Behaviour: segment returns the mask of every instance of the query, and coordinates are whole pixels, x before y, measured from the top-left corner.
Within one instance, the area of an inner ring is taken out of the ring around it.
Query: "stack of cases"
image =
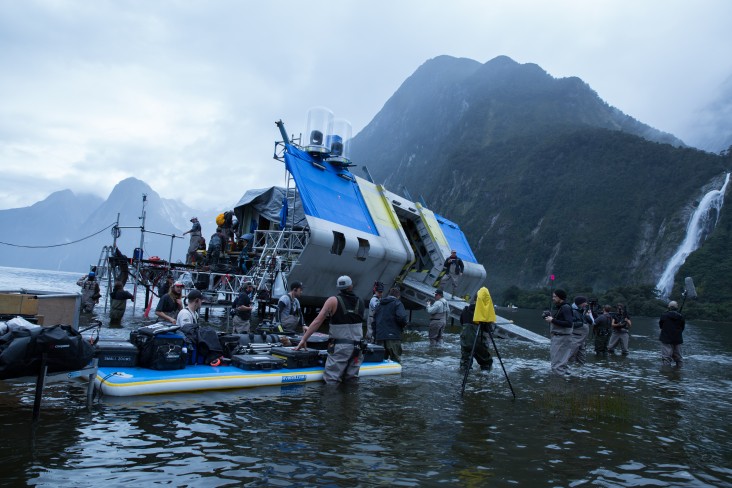
[[[233,355],[231,358],[231,365],[244,370],[268,370],[281,369],[286,361],[281,358],[262,354],[246,354],[244,355]]]
[[[319,366],[321,365],[319,350],[305,349],[295,351],[293,347],[272,347],[271,352],[272,356],[281,358],[285,360],[285,368],[292,369],[305,368]]]

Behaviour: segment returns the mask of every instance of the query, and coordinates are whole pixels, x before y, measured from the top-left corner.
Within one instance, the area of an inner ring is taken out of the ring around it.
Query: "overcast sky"
[[[234,204],[247,189],[284,184],[284,167],[272,158],[274,141],[280,137],[274,123],[282,118],[289,133],[304,133],[308,108],[323,105],[352,123],[354,135],[364,128],[406,78],[427,60],[443,54],[485,62],[501,54],[523,63],[536,63],[554,77],[579,76],[607,102],[639,120],[686,140],[699,109],[709,103],[732,73],[732,0],[494,1],[369,0],[251,1],[0,0],[0,167],[2,171],[1,209],[28,206],[63,188],[107,197],[116,183],[130,175],[145,181],[164,197],[178,199],[197,209],[223,209]]]

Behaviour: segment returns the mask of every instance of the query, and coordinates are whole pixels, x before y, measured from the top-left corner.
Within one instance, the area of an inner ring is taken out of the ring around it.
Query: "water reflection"
[[[104,484],[119,486],[159,483],[186,486],[429,486],[439,484],[450,486],[576,486],[593,484],[603,486],[732,486],[732,430],[726,420],[732,414],[730,374],[732,330],[724,324],[689,324],[685,333],[685,364],[683,370],[665,371],[661,369],[657,319],[634,317],[629,356],[590,357],[587,366],[573,369],[569,380],[550,376],[548,347],[510,339],[496,340],[517,396],[514,401],[499,365],[491,372],[471,371],[464,396],[460,397],[459,338],[453,330],[442,349],[429,349],[425,327],[417,327],[404,345],[404,371],[401,377],[367,378],[352,387],[333,390],[318,384],[292,385],[287,387],[131,398],[105,397],[95,404],[92,415],[85,414],[79,397],[54,388],[33,437],[29,423],[32,400],[24,389],[1,387],[0,424],[7,442],[0,445],[6,484],[47,486]],[[518,311],[509,317],[537,333],[547,333],[539,311]],[[127,316],[122,329],[103,331],[123,338],[139,319]],[[66,279],[64,275],[47,274],[45,280]]]

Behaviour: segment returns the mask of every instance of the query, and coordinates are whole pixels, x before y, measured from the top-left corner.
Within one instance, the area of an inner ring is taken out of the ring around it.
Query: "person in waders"
[[[357,381],[363,357],[362,349],[364,304],[362,300],[353,293],[353,285],[350,277],[345,275],[338,278],[337,283],[339,294],[328,298],[320,312],[307,329],[295,350],[306,348],[308,338],[317,331],[327,317],[330,317],[330,337],[328,345],[328,354],[323,375],[324,381],[328,384],[334,384]]]
[[[124,290],[124,283],[120,281],[116,281],[114,285],[112,293],[110,295],[111,302],[110,311],[110,319],[109,326],[121,326],[121,320],[125,312],[127,300],[130,300],[134,302],[134,296],[128,291]]]

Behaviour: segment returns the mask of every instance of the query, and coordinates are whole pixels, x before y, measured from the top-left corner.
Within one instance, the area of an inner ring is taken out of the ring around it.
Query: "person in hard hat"
[[[78,280],[76,284],[82,288],[81,312],[86,313],[92,313],[95,306],[98,302],[101,296],[99,284],[96,279],[96,273],[92,271]]]

